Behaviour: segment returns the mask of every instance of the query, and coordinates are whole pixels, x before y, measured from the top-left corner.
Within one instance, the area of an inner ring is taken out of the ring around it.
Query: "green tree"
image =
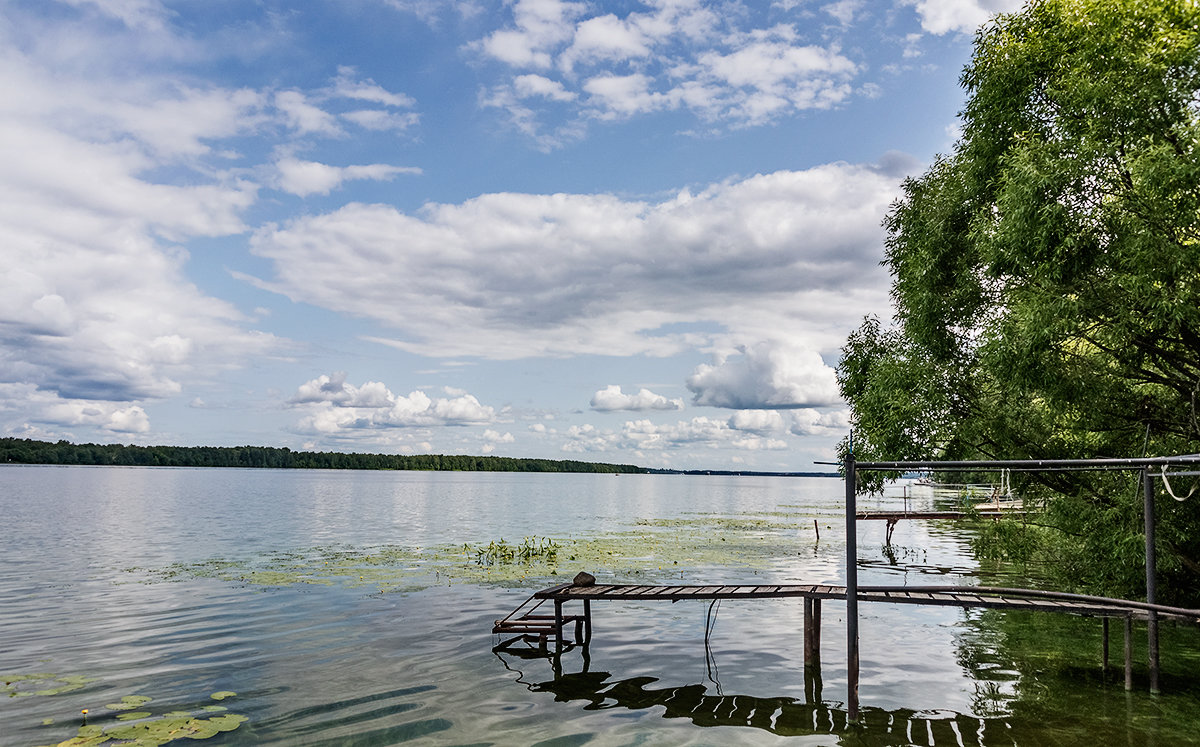
[[[894,325],[870,319],[847,341],[838,381],[854,412],[859,459],[1078,457],[1200,452],[1200,12],[1200,6],[1187,0],[1035,0],[1021,12],[999,17],[981,29],[961,80],[968,94],[959,143],[918,178],[909,179],[887,218],[886,264],[893,274]],[[1136,492],[1130,480],[1047,475],[1040,482],[1063,497],[1050,503],[1049,523],[1058,529],[1043,538],[1044,556],[1069,569],[1078,585],[1127,593],[1138,584]],[[1200,502],[1165,507],[1159,572],[1173,580],[1175,595],[1200,599],[1193,577],[1200,573]],[[1093,573],[1076,568],[1081,552],[1113,560]]]

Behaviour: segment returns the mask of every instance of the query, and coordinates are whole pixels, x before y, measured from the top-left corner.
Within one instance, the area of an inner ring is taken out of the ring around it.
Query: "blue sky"
[[[833,375],[842,342],[866,314],[889,315],[881,222],[902,181],[952,148],[963,94],[957,83],[978,24],[1017,5],[1011,0],[781,0],[775,2],[498,0],[0,0],[0,259],[0,433],[18,437],[149,444],[267,445],[319,450],[536,456],[683,468],[804,470],[829,457],[849,426]]]

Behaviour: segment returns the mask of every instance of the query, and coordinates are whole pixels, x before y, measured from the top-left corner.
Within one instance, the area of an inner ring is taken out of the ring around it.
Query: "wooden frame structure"
[[[1200,465],[1200,454],[1184,455],[1172,457],[1081,459],[932,461],[856,461],[852,450],[842,464],[845,478],[846,514],[847,694],[847,707],[851,721],[856,721],[859,707],[859,668],[858,603],[862,591],[857,582],[857,473],[862,472],[927,472],[1008,470],[1014,472],[1083,471],[1140,471],[1143,490],[1145,547],[1146,609],[1150,687],[1152,693],[1159,693],[1159,664],[1158,621],[1163,609],[1157,605],[1155,518],[1153,468],[1158,467],[1165,479],[1167,469]],[[1125,659],[1129,660],[1131,618],[1126,618]],[[1131,687],[1130,671],[1127,663],[1126,686]],[[1128,604],[1128,600],[1108,600],[1113,603]],[[1107,625],[1104,647],[1107,653]]]

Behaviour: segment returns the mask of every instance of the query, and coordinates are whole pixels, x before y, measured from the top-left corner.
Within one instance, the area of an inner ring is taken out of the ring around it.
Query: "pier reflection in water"
[[[663,708],[662,718],[684,718],[701,727],[749,727],[782,736],[833,735],[856,745],[934,745],[991,746],[1017,744],[1012,727],[1006,718],[983,718],[946,711],[889,710],[869,707],[859,710],[859,723],[851,723],[843,703],[823,700],[820,668],[805,668],[805,699],[722,693],[718,679],[705,683],[654,686],[662,680],[648,675],[616,680],[611,672],[593,671],[587,645],[581,646],[582,658],[558,656],[535,648],[511,648],[496,654],[531,692],[552,694],[558,702],[580,702],[586,710]],[[564,657],[582,666],[577,672],[563,672]],[[528,672],[545,672],[548,666],[551,678],[543,680]]]

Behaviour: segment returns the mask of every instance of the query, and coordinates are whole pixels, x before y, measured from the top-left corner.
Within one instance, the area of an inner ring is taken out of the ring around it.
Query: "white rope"
[[[1196,491],[1200,481],[1194,482],[1187,495],[1181,497],[1175,494],[1167,478],[1167,465],[1163,463],[1161,471],[1161,477],[1167,492],[1176,501],[1181,502],[1191,497]]]

